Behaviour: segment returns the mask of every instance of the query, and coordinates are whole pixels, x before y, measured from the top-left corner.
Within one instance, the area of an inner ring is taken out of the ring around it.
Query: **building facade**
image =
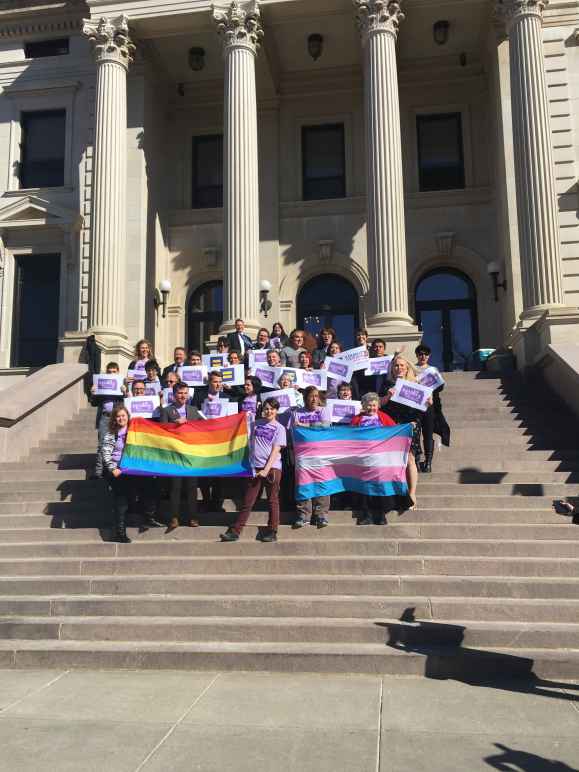
[[[287,328],[333,325],[347,345],[357,324],[399,346],[426,339],[444,369],[462,368],[474,348],[512,346],[520,366],[537,361],[549,341],[579,341],[579,207],[577,181],[579,134],[579,2],[573,0],[272,0],[209,3],[204,0],[5,0],[0,6],[0,370],[7,372],[56,361],[78,361],[86,334],[94,333],[109,358],[129,359],[136,339],[150,337],[161,360],[169,359],[174,344],[198,347],[241,316],[253,330],[279,320]]]

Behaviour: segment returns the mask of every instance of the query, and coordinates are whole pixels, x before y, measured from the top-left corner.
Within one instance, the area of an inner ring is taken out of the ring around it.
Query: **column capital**
[[[96,62],[100,64],[106,62],[120,63],[126,70],[132,62],[135,47],[129,36],[128,19],[124,14],[114,18],[102,17],[97,21],[84,19],[82,31],[92,44]]]
[[[550,0],[495,0],[495,11],[496,17],[504,22],[508,31],[514,23],[524,18],[532,17],[536,17],[542,22],[543,13]]]
[[[224,52],[232,48],[241,47],[247,49],[257,55],[264,35],[262,26],[258,0],[233,0],[222,6],[214,5],[212,9],[213,19],[217,26],[217,30],[223,41]]]
[[[352,0],[356,11],[356,19],[358,28],[364,42],[373,34],[384,32],[393,35],[396,40],[400,23],[404,20],[405,16],[401,8],[402,0]]]

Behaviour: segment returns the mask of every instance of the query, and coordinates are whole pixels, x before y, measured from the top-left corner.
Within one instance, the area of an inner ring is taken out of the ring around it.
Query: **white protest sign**
[[[115,374],[97,374],[93,376],[93,381],[94,389],[93,394],[98,395],[106,395],[117,396],[122,395],[121,387],[123,383],[123,376]]]
[[[266,398],[275,398],[279,403],[279,413],[283,413],[296,406],[296,394],[295,389],[291,388],[289,389],[285,389],[269,392]]]
[[[364,346],[360,346],[337,354],[335,358],[343,361],[351,365],[353,371],[364,369],[368,367],[369,356],[367,348]]]
[[[428,408],[427,401],[432,395],[432,390],[416,382],[412,382],[398,378],[394,387],[394,394],[390,400],[425,412]]]
[[[239,386],[244,384],[245,378],[245,372],[244,365],[240,364],[241,365],[231,365],[218,369],[221,374],[223,383],[230,386]]]
[[[205,383],[207,375],[207,368],[202,365],[184,365],[178,369],[179,379],[189,386],[201,386]]]
[[[144,381],[145,391],[145,396],[158,395],[161,391],[161,385],[158,380],[152,381]]]
[[[327,391],[327,374],[326,370],[299,370],[300,376],[297,386],[301,388],[306,388],[309,386],[314,386],[321,391]]]
[[[238,414],[239,410],[239,406],[238,403],[234,402],[229,402],[227,408],[227,415],[234,415]]]
[[[208,418],[217,418],[229,415],[229,399],[215,399],[213,400],[205,400],[203,403],[201,412]]]
[[[277,386],[277,382],[282,369],[281,367],[272,367],[265,365],[257,365],[250,371],[252,375],[260,379],[264,387],[274,388]]]
[[[228,354],[214,353],[210,354],[203,355],[202,360],[203,364],[207,367],[208,371],[221,369],[220,368],[228,365]]]
[[[160,403],[160,398],[156,395],[152,395],[150,396],[142,396],[126,398],[124,401],[124,405],[132,417],[151,418],[159,411]]]
[[[332,423],[340,423],[349,424],[354,416],[359,414],[361,411],[361,401],[348,400],[328,399],[325,407],[329,409]]]
[[[368,363],[368,367],[365,371],[365,375],[388,374],[390,366],[393,356],[384,356],[382,357],[371,358]]]
[[[353,372],[352,365],[336,358],[327,357],[324,361],[324,368],[327,374],[327,377],[335,380],[339,382],[351,382]]]
[[[441,374],[436,367],[431,366],[418,375],[418,382],[423,385],[433,390],[445,384],[445,382]]]
[[[247,354],[248,358],[248,366],[252,368],[259,364],[263,364],[267,365],[267,357],[268,349],[260,349],[258,350],[249,350]]]

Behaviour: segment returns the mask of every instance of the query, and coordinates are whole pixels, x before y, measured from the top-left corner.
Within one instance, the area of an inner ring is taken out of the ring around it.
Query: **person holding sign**
[[[167,386],[167,377],[169,373],[178,373],[179,370],[185,362],[186,358],[186,352],[185,348],[179,346],[174,349],[174,362],[163,369],[161,379],[164,386]]]
[[[272,330],[270,336],[270,344],[272,348],[283,349],[289,342],[289,338],[285,331],[284,326],[279,322],[273,323]]]
[[[118,382],[120,378],[118,364],[114,362],[109,362],[106,367],[106,371],[105,376],[93,375],[94,384],[91,388],[91,396],[90,401],[92,405],[97,407],[97,411],[95,424],[97,431],[97,449],[94,474],[95,478],[101,478],[103,473],[102,452],[101,445],[108,430],[111,415],[115,407],[124,405],[123,398],[127,392],[126,386]],[[114,379],[106,379],[106,375],[114,376]],[[105,385],[109,388],[101,388]],[[114,384],[109,381],[115,380]]]
[[[303,351],[307,350],[304,346],[304,331],[296,329],[291,332],[289,343],[281,349],[281,359],[284,366],[295,368],[299,368],[299,354]]]
[[[317,343],[317,347],[313,352],[313,367],[319,369],[324,360],[328,354],[328,349],[330,345],[336,338],[336,331],[330,327],[325,327],[320,331]]]
[[[423,418],[422,429],[425,461],[420,465],[420,470],[424,473],[431,473],[434,450],[434,432],[440,434],[443,442],[447,447],[450,443],[450,429],[442,411],[440,395],[444,387],[444,381],[438,370],[429,364],[431,353],[430,347],[421,343],[415,350],[417,361],[416,368],[419,374],[419,383],[433,387],[432,402]],[[425,376],[428,380],[424,380]]]
[[[236,521],[225,533],[220,536],[222,542],[232,542],[237,541],[250,516],[253,507],[265,486],[268,502],[269,516],[267,529],[258,531],[257,539],[265,543],[276,542],[280,518],[279,495],[282,470],[281,451],[286,445],[286,429],[276,420],[280,404],[274,398],[267,398],[262,405],[262,417],[255,422],[251,436],[251,458],[255,473],[254,477],[247,480],[243,504]]]
[[[312,428],[328,428],[331,424],[331,418],[328,408],[322,407],[318,388],[311,386],[304,390],[304,408],[297,408],[292,411],[292,420],[290,425]],[[320,529],[329,525],[327,517],[330,505],[330,496],[322,496],[296,502],[297,517],[291,528],[298,529],[310,524]]]
[[[271,347],[269,342],[270,338],[268,330],[265,328],[260,328],[258,331],[255,343],[252,350],[267,350]]]
[[[262,385],[260,379],[254,376],[247,376],[244,383],[243,390],[243,394],[238,397],[239,411],[249,413],[255,419],[261,409],[260,394]]]
[[[142,339],[135,345],[135,359],[129,362],[127,380],[130,381],[137,377],[142,378],[145,376],[145,365],[150,359],[154,359],[154,354],[152,345],[147,339]],[[158,373],[157,374],[159,378],[161,374],[157,364]]]
[[[161,383],[158,377],[159,367],[155,360],[149,360],[146,364],[145,368],[146,378],[144,379],[145,395],[152,395],[159,394],[161,390]]]
[[[198,527],[199,523],[195,516],[197,508],[197,486],[195,478],[187,477],[171,477],[170,510],[171,518],[165,533],[169,533],[178,528],[180,524],[181,504],[182,495],[184,492],[185,498],[186,522],[191,527]],[[188,421],[203,420],[197,408],[189,404],[189,388],[186,383],[178,382],[173,389],[174,399],[173,403],[161,409],[161,423],[182,425]]]
[[[207,387],[196,389],[194,394],[193,403],[198,410],[201,411],[204,403],[207,402],[229,399],[229,395],[223,390],[222,377],[220,372],[216,371],[211,371],[208,376],[208,383]],[[222,486],[220,478],[214,477],[210,477],[201,479],[200,486],[203,497],[203,507],[207,513],[213,511],[217,512],[224,511],[223,506],[223,499]]]
[[[390,511],[397,508],[398,502],[398,496],[373,496],[362,494],[359,497],[361,512],[357,525],[386,525],[386,514]],[[396,422],[389,416],[380,410],[380,399],[378,393],[370,392],[362,396],[362,409],[360,414],[355,416],[351,422],[351,426],[364,427],[396,426]]]
[[[413,427],[413,437],[409,454],[406,473],[410,499],[412,503],[409,509],[416,509],[416,493],[418,478],[417,461],[420,457],[421,451],[421,426],[424,413],[417,408],[410,407],[393,401],[392,398],[395,393],[394,384],[400,379],[416,383],[417,379],[416,368],[403,356],[397,353],[392,360],[389,371],[386,394],[381,398],[382,410],[392,418],[396,424],[411,423]],[[432,403],[431,397],[427,402]]]

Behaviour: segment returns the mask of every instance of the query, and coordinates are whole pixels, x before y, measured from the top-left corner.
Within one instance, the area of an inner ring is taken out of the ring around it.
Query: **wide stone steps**
[[[274,671],[283,672],[363,673],[406,676],[460,677],[466,673],[481,679],[509,673],[514,677],[526,678],[533,676],[543,679],[572,679],[577,671],[579,652],[574,649],[541,649],[477,648],[438,646],[422,646],[397,649],[383,644],[309,643],[248,643],[228,642],[174,643],[112,642],[104,641],[0,640],[0,667],[34,668],[153,669]]]
[[[31,452],[25,463],[0,464],[0,667],[144,667],[388,673],[402,675],[527,675],[563,679],[579,675],[579,529],[552,507],[561,498],[579,499],[579,450],[571,421],[561,404],[542,395],[539,410],[526,385],[473,373],[450,373],[442,397],[452,432],[452,446],[435,453],[433,474],[420,476],[417,511],[388,515],[389,526],[358,527],[351,510],[330,512],[330,528],[291,530],[294,512],[283,513],[278,544],[263,545],[255,540],[257,528],[266,523],[265,502],[260,503],[239,543],[221,544],[218,536],[236,515],[235,484],[229,486],[224,512],[200,515],[201,528],[180,528],[166,536],[163,529],[129,529],[132,545],[110,543],[110,505],[103,482],[86,479],[94,464],[94,409],[86,409]]]

